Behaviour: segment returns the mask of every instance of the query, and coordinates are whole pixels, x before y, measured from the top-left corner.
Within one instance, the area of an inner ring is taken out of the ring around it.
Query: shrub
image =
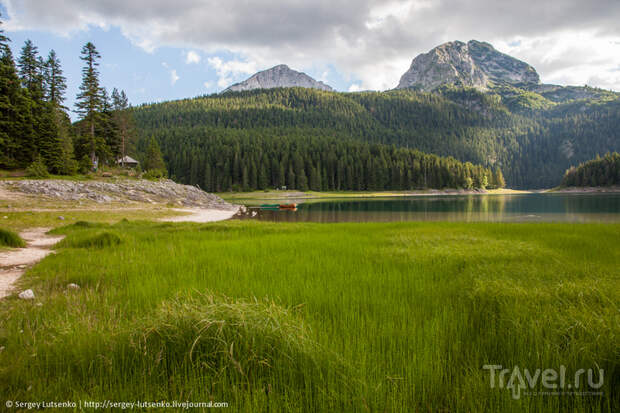
[[[78,169],[80,173],[85,174],[86,174],[91,171],[93,166],[92,161],[88,155],[84,155],[80,160],[78,164]]]
[[[47,168],[42,159],[39,155],[36,160],[26,169],[26,174],[28,177],[39,178],[48,178],[50,175]]]
[[[6,246],[11,247],[22,248],[26,246],[24,240],[17,234],[11,231],[3,229],[0,229],[0,246]]]
[[[61,169],[61,173],[64,175],[73,175],[77,174],[79,170],[79,166],[78,162],[74,159],[73,158],[70,158],[66,159]]]
[[[152,169],[143,174],[143,179],[159,179],[165,177],[165,172],[160,169]]]

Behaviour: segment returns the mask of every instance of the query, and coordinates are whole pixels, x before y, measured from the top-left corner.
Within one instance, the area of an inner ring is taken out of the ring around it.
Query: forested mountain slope
[[[519,188],[537,188],[557,186],[567,168],[603,153],[620,150],[620,101],[615,93],[601,93],[595,98],[577,100],[559,98],[552,100],[536,92],[511,86],[484,93],[475,89],[443,86],[431,93],[403,90],[381,92],[341,93],[298,88],[282,88],[215,95],[142,106],[133,109],[134,119],[144,139],[154,135],[161,144],[172,174],[184,182],[197,183],[192,177],[192,169],[199,171],[193,174],[204,179],[205,162],[210,162],[210,174],[217,173],[216,164],[221,155],[242,147],[246,157],[252,155],[256,164],[258,178],[263,156],[250,153],[265,147],[276,148],[289,145],[311,151],[327,150],[333,156],[345,156],[334,152],[332,145],[352,145],[357,153],[390,152],[395,150],[392,146],[447,156],[493,169],[500,168],[509,186]],[[404,170],[411,166],[406,159],[401,159]],[[383,163],[381,159],[370,156],[370,162]],[[247,175],[253,176],[249,162]],[[319,168],[319,156],[313,167]],[[220,152],[212,151],[219,144]],[[361,143],[382,144],[373,146]]]

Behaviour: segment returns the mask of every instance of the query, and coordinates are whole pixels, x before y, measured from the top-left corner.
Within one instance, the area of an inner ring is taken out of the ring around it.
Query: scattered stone
[[[19,294],[18,296],[20,299],[27,300],[31,300],[35,298],[34,292],[30,289],[27,289]]]
[[[110,172],[103,172],[101,176],[104,177],[111,177],[114,175]]]
[[[74,283],[69,283],[67,286],[68,289],[77,290],[81,289],[80,288],[80,286]]]
[[[0,346],[0,353],[4,351],[5,347],[4,346]]]
[[[36,306],[41,307],[44,305],[40,302],[38,302],[37,301]]]
[[[88,201],[99,203],[120,202],[134,201],[167,204],[171,202],[187,207],[195,208],[225,210],[232,210],[238,207],[225,201],[216,195],[205,192],[194,186],[178,184],[168,179],[164,179],[157,181],[130,179],[120,179],[112,182],[91,181],[39,180],[29,180],[0,182],[0,186],[13,191],[17,191],[27,194],[40,195],[65,200],[71,200],[79,202]]]
[[[255,217],[257,214],[256,210],[255,212],[254,210],[251,214],[251,217]]]
[[[64,216],[59,216],[58,219],[61,220],[65,220]]]
[[[8,219],[8,216],[3,216],[3,219]]]

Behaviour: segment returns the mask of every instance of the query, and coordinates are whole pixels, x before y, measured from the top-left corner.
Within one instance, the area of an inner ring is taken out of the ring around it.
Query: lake
[[[620,193],[583,194],[535,193],[530,194],[410,196],[405,197],[316,199],[282,201],[252,200],[236,200],[235,203],[244,203],[251,208],[255,208],[257,203],[282,203],[295,202],[299,205],[296,211],[286,210],[252,209],[258,213],[253,219],[272,221],[301,222],[381,222],[404,221],[450,221],[543,222],[620,222]]]

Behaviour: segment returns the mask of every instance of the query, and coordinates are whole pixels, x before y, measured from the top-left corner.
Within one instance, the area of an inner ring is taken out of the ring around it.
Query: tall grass
[[[26,244],[22,238],[16,233],[12,231],[0,228],[0,247],[7,247],[22,248],[26,246]]]
[[[24,284],[34,290],[42,306],[12,298],[0,302],[0,382],[0,399],[162,400],[225,401],[236,411],[617,411],[620,406],[620,288],[620,225],[399,223],[387,224],[286,224],[235,222],[204,225],[124,222],[107,227],[80,224],[56,230],[67,234],[64,246],[26,274]],[[579,368],[605,370],[603,396],[523,396],[515,401],[508,389],[491,388],[485,364],[537,369],[566,367],[568,378]],[[123,242],[113,245],[83,245],[83,239],[94,239],[103,232],[117,234]],[[81,290],[67,290],[67,283],[79,283]]]

